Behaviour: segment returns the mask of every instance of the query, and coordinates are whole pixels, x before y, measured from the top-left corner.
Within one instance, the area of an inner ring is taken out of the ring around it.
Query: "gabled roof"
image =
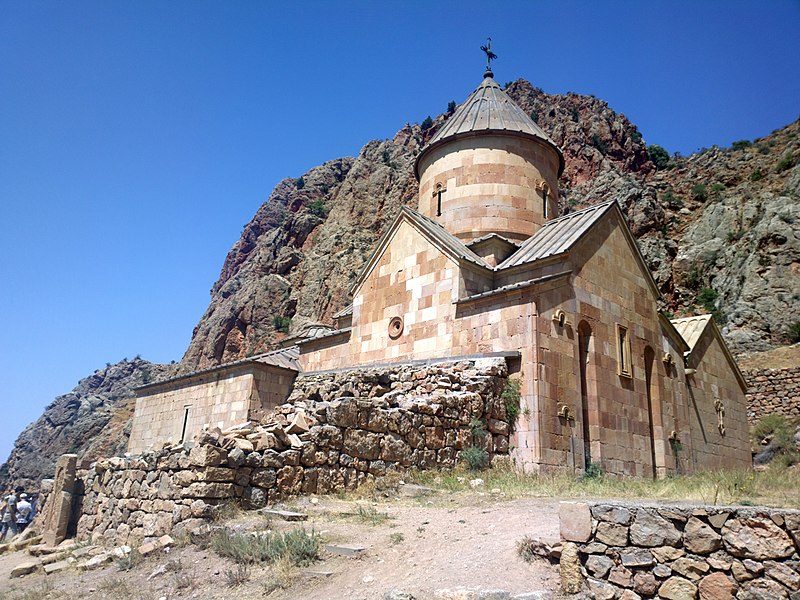
[[[559,155],[559,176],[563,171],[565,163],[561,150],[527,114],[508,96],[491,76],[486,76],[478,87],[441,127],[420,153],[415,163],[415,175],[419,178],[419,165],[421,157],[433,148],[453,139],[484,133],[509,133],[531,137],[542,141],[551,146]]]
[[[153,389],[172,382],[193,378],[197,376],[218,372],[223,372],[235,367],[256,364],[272,366],[297,372],[302,371],[299,362],[299,347],[295,345],[264,353],[243,359],[179,375],[163,380],[144,385],[134,389],[137,394],[141,391]]]
[[[506,269],[566,252],[576,242],[609,210],[615,205],[616,201],[607,201],[589,207],[548,222],[532,236],[523,242],[518,251],[497,266],[498,270]]]
[[[523,242],[520,249],[495,268],[496,272],[566,253],[606,215],[615,211],[622,223],[621,229],[648,284],[655,298],[661,298],[658,287],[630,229],[619,205],[615,200],[597,204],[548,222],[532,236]]]
[[[671,322],[689,346],[689,350],[684,354],[689,359],[696,348],[698,343],[704,335],[708,334],[716,337],[724,354],[743,390],[746,391],[747,387],[746,381],[738,366],[711,314],[704,314],[695,316],[687,317],[671,320]]]
[[[492,267],[470,249],[465,246],[463,242],[446,230],[439,224],[407,206],[403,206],[392,224],[382,237],[373,253],[350,288],[350,293],[354,293],[376,265],[401,223],[407,222],[448,256],[461,263],[467,263],[491,273]]]

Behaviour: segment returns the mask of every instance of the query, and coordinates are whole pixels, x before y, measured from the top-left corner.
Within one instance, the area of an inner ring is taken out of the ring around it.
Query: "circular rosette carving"
[[[390,320],[388,328],[389,337],[392,339],[396,339],[400,337],[403,333],[404,323],[403,318],[399,316],[395,316]]]

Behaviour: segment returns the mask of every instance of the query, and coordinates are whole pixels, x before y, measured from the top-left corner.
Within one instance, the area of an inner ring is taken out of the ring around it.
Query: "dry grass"
[[[509,468],[492,468],[476,474],[464,471],[445,473],[430,471],[418,471],[411,474],[410,479],[417,483],[452,492],[472,492],[469,480],[479,477],[486,482],[481,489],[509,499],[527,496],[565,498],[614,498],[632,500],[687,501],[708,504],[759,504],[788,507],[800,507],[800,489],[797,472],[774,467],[767,471],[757,472],[749,470],[735,471],[710,471],[688,476],[669,477],[657,480],[641,478],[614,479],[607,477],[584,479],[565,474],[541,475],[520,474]]]
[[[737,359],[740,368],[745,370],[770,368],[775,369],[780,369],[794,367],[800,364],[800,344],[793,344],[795,345],[781,347],[765,352],[746,354]]]

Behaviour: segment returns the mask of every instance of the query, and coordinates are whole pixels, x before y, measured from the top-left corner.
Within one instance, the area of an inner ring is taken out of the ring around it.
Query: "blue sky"
[[[5,416],[0,436],[0,461],[6,457],[17,435],[49,402],[106,363],[139,354],[155,363],[181,359],[229,248],[276,183],[330,159],[355,154],[370,139],[391,137],[401,126],[444,111],[449,100],[461,101],[481,80],[484,62],[478,47],[491,35],[496,53],[495,78],[502,83],[522,77],[550,93],[576,92],[598,96],[638,125],[646,141],[686,154],[701,147],[760,137],[800,117],[800,4],[797,0],[673,2],[312,2],[104,1],[49,2],[0,0],[0,316],[1,405]]]

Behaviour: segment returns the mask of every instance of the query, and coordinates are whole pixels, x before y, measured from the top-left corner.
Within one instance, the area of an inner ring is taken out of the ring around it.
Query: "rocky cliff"
[[[63,453],[75,453],[86,459],[117,455],[125,452],[134,407],[133,388],[155,380],[167,377],[177,369],[177,365],[159,365],[150,363],[138,357],[132,360],[125,359],[115,364],[110,364],[81,380],[72,391],[56,398],[45,410],[42,416],[20,434],[8,460],[0,469],[0,489],[9,483],[20,484],[36,490],[42,478],[52,476],[57,458]]]
[[[800,219],[798,212],[800,145],[797,122],[749,145],[737,144],[737,150],[713,148],[685,158],[674,157],[666,168],[657,169],[636,126],[597,98],[574,94],[550,95],[520,79],[506,89],[564,151],[567,166],[560,182],[563,212],[613,197],[621,203],[666,301],[666,308],[680,315],[714,310],[734,351],[767,349],[785,341],[789,324],[800,320]],[[418,125],[405,125],[391,140],[369,142],[355,159],[336,159],[313,169],[298,179],[281,181],[226,257],[219,280],[213,285],[209,307],[197,326],[181,365],[188,370],[222,363],[273,347],[282,338],[315,322],[330,323],[331,315],[348,304],[347,288],[402,204],[416,206],[416,182],[411,171],[415,155],[450,114],[444,112],[427,130]]]

